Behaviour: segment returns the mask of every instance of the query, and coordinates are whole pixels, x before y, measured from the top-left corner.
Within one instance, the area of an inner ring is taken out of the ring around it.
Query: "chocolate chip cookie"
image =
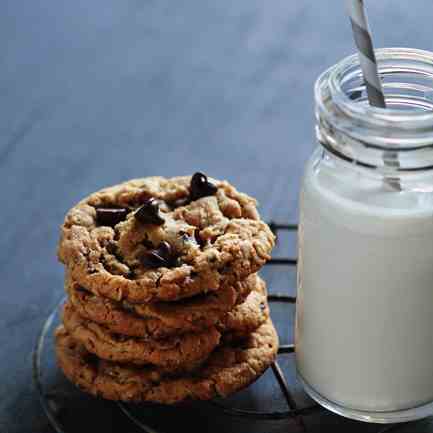
[[[242,303],[252,290],[263,292],[264,281],[254,273],[242,281],[216,291],[175,302],[161,302],[142,304],[132,304],[126,301],[119,302],[98,296],[84,289],[67,274],[65,281],[65,288],[71,302],[82,317],[103,325],[113,332],[129,336],[146,337],[157,339],[194,332],[200,332],[221,322],[229,311],[233,310],[236,304]],[[244,310],[240,319],[246,321],[248,317],[253,315]],[[258,307],[255,312],[256,317],[260,311]],[[254,320],[251,316],[250,320]]]
[[[192,176],[170,178],[154,177],[133,180],[93,193],[69,211],[64,221],[58,253],[60,259],[67,267],[75,281],[95,294],[110,298],[117,301],[126,300],[132,303],[141,303],[160,300],[165,301],[174,301],[203,292],[214,291],[243,279],[259,270],[269,258],[274,244],[274,236],[267,225],[259,219],[254,199],[238,191],[227,182],[210,179],[199,172]]]
[[[252,292],[248,296],[244,302],[238,305],[226,314],[222,320],[217,324],[217,328],[224,334],[229,333],[232,339],[241,338],[255,330],[268,320],[270,313],[267,298],[267,294],[266,285],[262,279],[260,279],[261,284],[258,284]]]
[[[92,353],[102,359],[138,365],[152,364],[167,372],[190,371],[205,361],[219,343],[221,335],[215,328],[210,328],[198,333],[185,334],[180,337],[171,337],[164,340],[158,340],[129,337],[111,333],[107,328],[83,318],[76,312],[72,304],[68,302],[63,307],[63,323],[70,336],[82,344],[88,352]]]
[[[168,376],[156,367],[137,367],[101,360],[88,352],[84,346],[71,337],[61,325],[56,332],[56,350],[59,365],[69,379],[86,392],[108,399],[141,402],[145,401],[171,404],[191,399],[208,400],[217,397],[225,397],[247,386],[263,374],[274,360],[278,349],[278,338],[271,321],[270,319],[236,346],[225,344],[215,350],[204,365],[194,372],[175,377]]]

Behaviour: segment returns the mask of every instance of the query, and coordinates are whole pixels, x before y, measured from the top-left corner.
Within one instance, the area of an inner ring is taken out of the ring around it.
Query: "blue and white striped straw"
[[[386,104],[381,80],[378,72],[378,68],[366,12],[363,0],[347,0],[347,5],[355,42],[358,49],[358,55],[370,105],[381,108],[386,108]],[[400,166],[398,158],[398,154],[394,151],[385,151],[383,157],[385,165],[396,168]],[[401,190],[401,185],[398,178],[388,178],[387,183],[395,190]]]

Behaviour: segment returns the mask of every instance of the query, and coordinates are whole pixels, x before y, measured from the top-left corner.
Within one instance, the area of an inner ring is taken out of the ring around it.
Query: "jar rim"
[[[347,57],[321,74],[315,83],[315,99],[319,109],[323,112],[328,111],[322,96],[323,85],[328,87],[333,103],[345,114],[355,121],[362,122],[373,127],[382,126],[396,127],[401,130],[407,130],[433,128],[433,111],[405,111],[381,108],[357,102],[351,99],[342,87],[342,81],[345,76],[350,73],[359,75],[361,72],[358,55],[356,54]],[[433,78],[433,52],[418,49],[397,47],[395,48],[382,48],[375,51],[380,75],[386,74],[384,62],[388,61],[405,62],[416,63],[410,67],[409,63],[405,64],[405,71],[417,74],[428,75]]]

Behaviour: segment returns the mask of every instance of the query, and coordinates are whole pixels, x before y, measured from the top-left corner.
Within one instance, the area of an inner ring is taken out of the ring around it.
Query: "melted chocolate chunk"
[[[150,240],[149,239],[145,239],[142,242],[141,241],[142,245],[149,249],[153,249],[154,247],[154,246]]]
[[[167,241],[163,241],[157,248],[143,253],[140,259],[143,265],[147,267],[153,268],[164,267],[172,267],[179,266],[180,262],[178,258],[175,254],[171,246]]]
[[[165,221],[161,215],[159,209],[159,205],[157,199],[151,198],[146,200],[142,206],[136,211],[134,215],[137,220],[144,224],[163,225]]]
[[[190,194],[191,200],[195,200],[199,199],[203,197],[214,195],[216,194],[218,188],[213,183],[209,182],[207,177],[204,173],[197,172],[192,176],[190,186]]]
[[[200,233],[200,229],[198,228],[196,228],[194,232],[195,241],[196,241],[198,245],[202,248],[205,246],[206,242],[201,238]]]
[[[96,216],[98,225],[107,226],[113,227],[125,219],[128,214],[128,209],[124,208],[96,208]]]

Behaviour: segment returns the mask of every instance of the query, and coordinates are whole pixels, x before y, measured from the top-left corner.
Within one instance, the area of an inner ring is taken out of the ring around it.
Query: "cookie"
[[[238,191],[227,182],[210,179],[199,173],[191,177],[177,177],[169,179],[157,177],[132,180],[94,193],[82,201],[68,212],[63,225],[58,251],[59,258],[67,267],[75,281],[94,293],[117,301],[124,300],[134,303],[177,300],[204,292],[217,290],[226,285],[231,285],[258,271],[270,257],[270,253],[274,245],[274,236],[268,226],[260,220],[254,199]]]
[[[243,302],[250,292],[260,290],[264,284],[263,280],[254,273],[245,280],[230,286],[226,286],[217,291],[176,302],[162,302],[146,304],[131,304],[126,301],[117,302],[93,294],[85,290],[69,276],[66,276],[65,287],[70,299],[76,310],[82,317],[103,325],[113,332],[129,336],[146,337],[157,339],[194,332],[201,332],[206,328],[212,327],[223,320],[228,311],[232,310],[237,303]]]
[[[151,364],[157,366],[167,372],[190,371],[205,361],[219,343],[221,335],[215,328],[206,329],[200,333],[185,334],[180,337],[173,337],[163,340],[156,340],[123,336],[119,334],[113,334],[107,328],[83,318],[76,311],[70,302],[64,304],[63,313],[63,324],[72,338],[79,342],[90,352],[102,359],[114,361],[121,363],[129,363],[137,365]]]
[[[148,367],[136,367],[100,360],[88,352],[82,345],[71,338],[63,327],[59,327],[56,333],[56,350],[58,363],[66,376],[83,390],[91,394],[112,400],[117,400],[141,402],[156,402],[166,404],[172,404],[187,400],[208,400],[218,397],[225,397],[247,386],[261,376],[274,360],[278,349],[278,338],[272,322],[269,320],[247,337],[240,346],[222,345],[210,357],[203,366],[192,374],[173,377],[168,376],[156,368]]]
[[[250,293],[244,302],[238,305],[232,310],[227,313],[221,321],[217,324],[217,328],[223,333],[229,333],[231,339],[236,339],[241,338],[255,330],[268,320],[270,313],[267,298],[266,284],[260,279],[262,283],[257,285],[254,291]]]

